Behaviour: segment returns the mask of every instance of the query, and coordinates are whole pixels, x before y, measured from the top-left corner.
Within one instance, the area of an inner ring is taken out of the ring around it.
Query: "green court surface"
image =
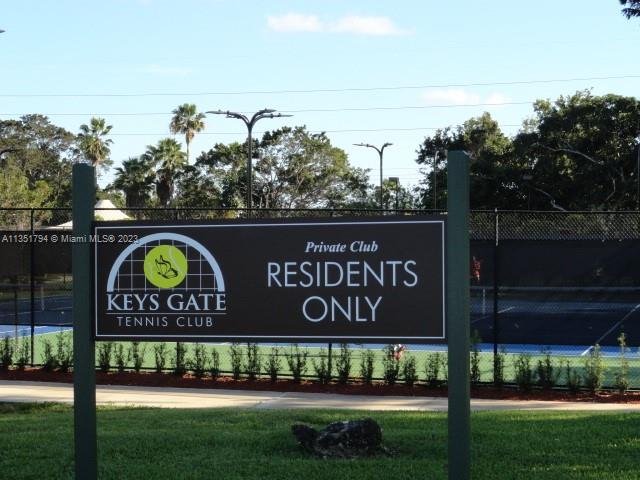
[[[445,479],[447,459],[447,423],[445,414],[408,412],[370,412],[311,410],[277,411],[229,409],[213,410],[187,410],[103,407],[98,409],[98,445],[99,479],[189,479],[262,480],[378,479],[413,480],[420,478]],[[551,412],[483,412],[472,414],[472,479],[477,480],[630,480],[638,478],[637,453],[640,442],[640,414]],[[36,478],[73,479],[73,416],[71,407],[55,404],[0,404],[0,470],[2,477],[16,480]],[[320,428],[330,422],[372,416],[383,428],[383,443],[393,452],[393,456],[353,460],[323,460],[309,456],[299,448],[290,432],[291,425],[300,421]]]

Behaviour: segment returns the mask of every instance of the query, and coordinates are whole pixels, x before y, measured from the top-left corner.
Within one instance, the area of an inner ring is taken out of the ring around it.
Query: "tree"
[[[37,180],[32,186],[29,180],[22,170],[13,163],[4,167],[0,176],[0,212],[0,225],[6,229],[29,229],[31,221],[31,212],[27,210],[10,211],[6,208],[21,208],[21,209],[52,206],[46,199],[51,198],[51,189],[45,180]],[[35,220],[37,224],[50,219],[52,211],[41,210],[35,212]]]
[[[14,167],[18,169],[26,179],[28,189],[37,189],[38,182],[45,182],[48,187],[48,196],[42,200],[42,204],[19,205],[39,207],[44,206],[69,207],[71,199],[71,166],[76,154],[75,149],[76,136],[65,129],[52,124],[46,116],[38,115],[26,115],[17,120],[0,121],[0,152],[4,152],[0,157],[1,166],[3,170]],[[36,196],[32,200],[40,197]]]
[[[519,176],[519,165],[511,154],[511,140],[501,132],[498,124],[488,112],[478,117],[469,119],[454,129],[449,127],[436,131],[433,137],[426,137],[417,151],[417,163],[426,167],[423,171],[425,178],[419,190],[420,202],[424,208],[441,209],[446,208],[446,151],[459,149],[466,151],[471,159],[470,176],[471,207],[477,209],[496,208],[516,208],[519,202],[519,190],[513,180]]]
[[[120,190],[125,194],[125,206],[128,208],[135,208],[147,206],[154,183],[155,176],[147,159],[143,158],[130,158],[122,162],[122,166],[117,168],[114,181],[109,188]]]
[[[105,119],[96,117],[92,117],[89,124],[82,124],[78,136],[78,146],[80,151],[91,165],[97,168],[103,167],[107,167],[112,163],[109,161],[110,145],[114,142],[106,137],[112,129],[112,125],[106,125]]]
[[[383,183],[383,204],[385,209],[396,209],[396,205],[399,210],[406,209],[413,209],[416,205],[415,198],[412,192],[401,184],[397,184],[393,181],[389,179],[385,179]],[[379,208],[379,185],[371,193],[371,203],[369,208]]]
[[[156,174],[156,191],[160,205],[165,207],[169,206],[174,196],[174,179],[180,168],[184,166],[185,162],[185,154],[181,150],[181,146],[178,142],[171,138],[160,139],[157,146],[148,146],[143,158],[146,161],[152,166],[157,167]]]
[[[260,141],[254,140],[255,168],[253,203],[259,208],[329,208],[353,206],[366,200],[368,185],[366,172],[349,165],[346,153],[332,145],[325,133],[311,134],[303,127],[285,127],[264,134]],[[240,206],[246,190],[245,180],[247,145],[235,143],[230,145],[217,144],[208,152],[201,155],[196,163],[205,167],[220,182],[221,200],[225,207]]]
[[[220,185],[213,176],[207,175],[205,169],[200,166],[195,166],[187,165],[177,174],[176,181],[176,188],[177,192],[175,204],[179,207],[222,208],[222,193],[220,189]]]
[[[426,137],[416,152],[418,156],[416,162],[424,167],[420,172],[426,176],[422,182],[419,191],[420,202],[423,208],[428,208],[432,209],[445,208],[445,198],[446,191],[444,187],[446,178],[445,172],[440,169],[441,164],[446,163],[446,154],[447,150],[462,149],[463,145],[461,136],[449,127],[442,129],[438,129],[432,137]]]
[[[528,186],[532,199],[532,208],[552,208],[570,210],[598,209],[603,210],[636,209],[640,201],[638,197],[638,145],[640,141],[640,103],[636,98],[614,95],[594,96],[588,91],[582,91],[567,97],[562,96],[553,103],[547,100],[539,100],[534,105],[535,117],[526,123],[524,128],[514,139],[514,154],[521,160],[528,175]]]
[[[220,192],[220,196],[221,206],[228,208],[234,208],[243,207],[246,196],[246,173],[247,145],[235,142],[228,145],[219,143],[207,152],[203,152],[197,160],[196,165],[201,168],[209,178],[213,178]],[[257,152],[258,146],[258,142],[254,139],[254,147],[253,151]]]
[[[185,103],[172,111],[173,115],[170,125],[170,131],[174,134],[184,134],[186,143],[187,164],[189,164],[190,152],[190,144],[196,134],[204,130],[205,126],[204,120],[205,116],[203,113],[196,113],[196,104],[189,104]]]
[[[633,17],[640,17],[640,0],[620,0],[620,4],[626,7],[622,9],[622,13],[629,19]]]
[[[538,100],[534,105],[535,116],[524,121],[521,129],[515,137],[509,138],[502,134],[497,123],[488,114],[468,120],[455,129],[438,130],[433,137],[427,137],[419,149],[417,163],[430,166],[421,187],[422,205],[428,208],[432,207],[437,184],[438,207],[444,207],[446,180],[443,169],[433,175],[433,164],[441,162],[447,149],[464,149],[471,156],[470,175],[471,206],[476,209],[601,210],[640,209],[640,185],[638,167],[640,156],[640,103],[636,98],[614,95],[594,96],[587,90],[554,101]]]

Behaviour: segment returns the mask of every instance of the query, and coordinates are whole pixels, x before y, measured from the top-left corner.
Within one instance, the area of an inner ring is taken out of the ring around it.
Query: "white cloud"
[[[324,21],[315,15],[308,15],[296,13],[287,13],[287,14],[276,16],[271,15],[267,17],[267,25],[270,30],[278,32],[314,32],[347,33],[361,35],[372,35],[381,36],[409,34],[409,32],[400,28],[388,17],[378,17],[356,16],[350,15],[341,17],[334,21]]]
[[[267,19],[268,29],[278,32],[318,32],[323,31],[325,27],[318,17],[313,15],[308,15],[293,13],[289,13],[281,16],[268,16]]]
[[[458,105],[465,104],[473,104],[480,103],[481,99],[479,95],[471,93],[461,89],[440,89],[438,90],[432,90],[422,94],[422,99],[429,103],[440,104],[454,104]]]

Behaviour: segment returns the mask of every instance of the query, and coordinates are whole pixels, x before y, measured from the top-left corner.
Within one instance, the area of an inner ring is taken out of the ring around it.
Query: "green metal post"
[[[448,375],[449,392],[448,403],[448,476],[449,480],[469,480],[471,463],[470,430],[469,340],[470,335],[469,314],[469,176],[468,158],[465,153],[460,151],[453,151],[448,153],[447,170],[447,281]]]
[[[89,239],[94,214],[95,194],[95,168],[86,164],[74,164],[73,169],[73,234],[75,238],[85,238],[85,242],[74,242],[72,249],[73,295],[73,318],[74,322],[73,337],[74,365],[73,369],[74,391],[74,429],[75,451],[75,479],[92,480],[97,478],[96,402],[95,379],[95,352],[92,332],[91,291],[91,246]]]

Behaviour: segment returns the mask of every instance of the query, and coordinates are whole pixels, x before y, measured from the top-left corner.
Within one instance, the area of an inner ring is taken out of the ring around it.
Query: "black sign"
[[[265,341],[350,342],[443,342],[445,338],[444,286],[445,226],[442,217],[390,217],[378,220],[327,219],[272,221],[241,221],[194,224],[171,223],[97,222],[94,228],[94,244],[95,338],[117,340]]]

